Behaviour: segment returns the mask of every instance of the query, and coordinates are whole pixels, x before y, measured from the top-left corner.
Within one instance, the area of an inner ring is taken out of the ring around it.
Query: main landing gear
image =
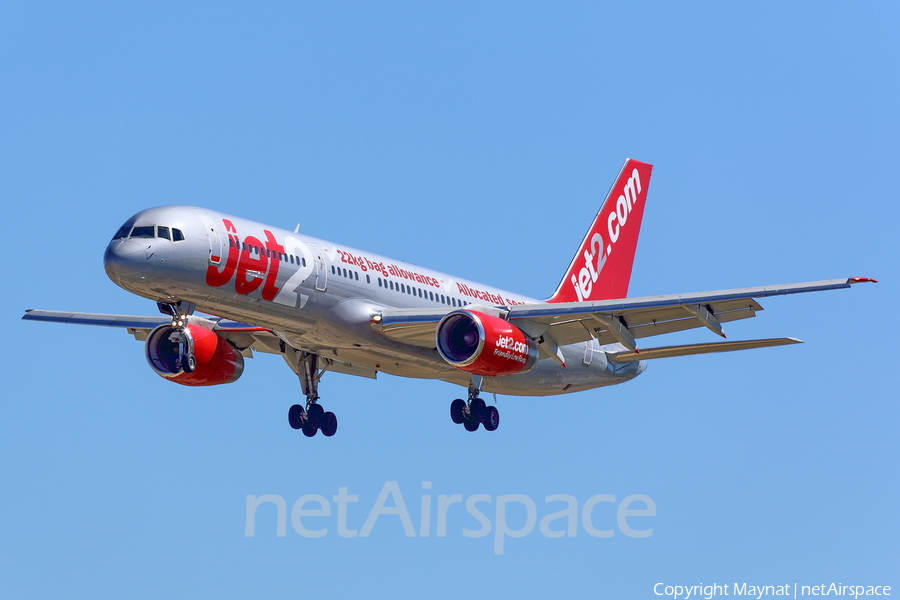
[[[450,408],[450,415],[453,422],[457,424],[462,424],[467,431],[475,432],[481,424],[488,431],[493,431],[498,428],[500,420],[499,411],[495,406],[488,406],[479,395],[481,389],[483,377],[473,375],[468,390],[468,402],[458,398],[452,402]]]
[[[296,404],[290,407],[288,414],[288,422],[292,428],[301,430],[306,437],[314,437],[319,430],[328,438],[336,433],[338,425],[334,412],[326,412],[323,407],[319,404],[318,383],[324,371],[318,369],[319,355],[301,351],[298,366],[301,388],[306,397],[306,406]]]

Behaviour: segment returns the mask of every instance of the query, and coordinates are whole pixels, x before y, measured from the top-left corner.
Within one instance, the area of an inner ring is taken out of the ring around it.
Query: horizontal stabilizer
[[[791,338],[773,338],[768,339],[722,342],[640,349],[640,353],[628,351],[616,353],[608,353],[609,360],[615,362],[629,362],[647,359],[666,358],[670,357],[734,351],[802,343],[799,339]]]

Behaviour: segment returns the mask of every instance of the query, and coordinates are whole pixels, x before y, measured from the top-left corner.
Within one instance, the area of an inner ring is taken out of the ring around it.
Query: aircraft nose
[[[112,281],[121,286],[123,282],[145,280],[144,275],[148,266],[148,255],[145,246],[134,241],[118,239],[109,243],[104,256],[104,265],[107,275]]]

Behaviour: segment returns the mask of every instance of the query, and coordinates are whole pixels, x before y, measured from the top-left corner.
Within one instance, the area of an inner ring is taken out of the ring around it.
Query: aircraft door
[[[223,239],[219,232],[213,219],[206,215],[199,215],[200,218],[204,225],[206,231],[209,247],[209,264],[217,266],[221,266],[224,260],[223,245]]]
[[[313,258],[314,267],[316,275],[315,290],[323,292],[326,290],[327,278],[327,268],[324,252],[316,244],[308,243],[308,246],[312,254]]]

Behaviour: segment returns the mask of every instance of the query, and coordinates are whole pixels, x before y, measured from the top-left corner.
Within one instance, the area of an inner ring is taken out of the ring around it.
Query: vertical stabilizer
[[[628,158],[557,289],[548,302],[564,302],[587,301],[626,298],[652,169],[652,165]]]

